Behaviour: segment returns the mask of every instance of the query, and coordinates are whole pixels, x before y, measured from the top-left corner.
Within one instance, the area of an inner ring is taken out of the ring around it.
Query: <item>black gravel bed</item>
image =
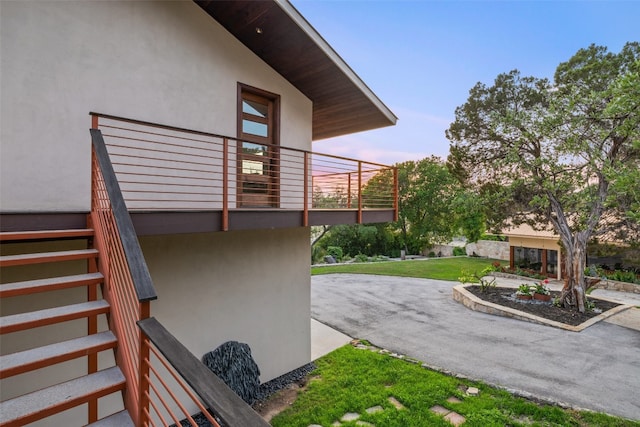
[[[596,310],[588,310],[584,313],[580,313],[574,308],[564,308],[555,306],[551,302],[543,302],[536,300],[516,300],[515,295],[516,289],[512,288],[498,287],[494,287],[481,291],[479,286],[474,286],[476,285],[465,288],[479,299],[532,314],[547,319],[573,326],[579,325],[586,321],[620,305],[620,304],[589,297],[588,300],[592,301],[595,305]],[[560,292],[552,291],[550,298],[559,297]]]

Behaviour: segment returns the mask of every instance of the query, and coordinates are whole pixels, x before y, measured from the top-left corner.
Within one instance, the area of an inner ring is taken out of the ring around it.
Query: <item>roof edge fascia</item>
[[[398,118],[380,99],[353,70],[306,19],[288,0],[273,0],[296,24],[301,29],[311,38],[334,63],[361,91],[389,120],[394,126],[397,122]]]

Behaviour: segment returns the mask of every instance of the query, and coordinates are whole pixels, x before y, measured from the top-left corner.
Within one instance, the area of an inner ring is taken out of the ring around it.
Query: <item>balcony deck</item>
[[[137,232],[141,235],[206,232],[344,224],[389,222],[395,220],[397,209],[397,189],[395,167],[281,146],[272,146],[248,143],[231,137],[93,113],[93,127],[101,130],[125,200]]]
[[[119,185],[137,233],[141,235],[169,234],[300,227],[306,226],[388,222],[397,219],[397,175],[395,167],[281,146],[270,146],[244,142],[231,137],[101,114],[92,113],[92,127],[100,130]],[[1,227],[4,231],[74,227],[85,220],[84,214],[35,214],[25,215],[3,214]]]

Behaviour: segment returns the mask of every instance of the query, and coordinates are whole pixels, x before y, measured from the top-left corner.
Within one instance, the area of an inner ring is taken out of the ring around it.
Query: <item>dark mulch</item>
[[[587,311],[584,313],[579,313],[576,309],[572,308],[568,309],[554,306],[551,302],[527,301],[515,300],[515,288],[496,287],[490,288],[482,292],[479,286],[470,286],[466,289],[479,298],[489,302],[508,307],[572,326],[576,326],[600,314],[600,312],[594,311]],[[619,304],[588,297],[588,299],[594,302],[596,309],[605,312],[621,304]],[[551,292],[552,299],[560,294],[559,292]]]

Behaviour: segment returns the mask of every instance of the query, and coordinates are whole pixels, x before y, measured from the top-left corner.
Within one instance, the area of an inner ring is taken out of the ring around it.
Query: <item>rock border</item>
[[[456,285],[453,289],[453,299],[472,310],[489,314],[512,318],[519,320],[546,325],[574,332],[579,332],[596,323],[623,311],[633,307],[632,305],[622,304],[616,307],[598,315],[576,326],[569,325],[559,322],[547,319],[528,313],[482,300],[467,290],[471,284],[466,285]],[[590,296],[590,298],[611,302],[620,303],[603,297],[598,297]]]

